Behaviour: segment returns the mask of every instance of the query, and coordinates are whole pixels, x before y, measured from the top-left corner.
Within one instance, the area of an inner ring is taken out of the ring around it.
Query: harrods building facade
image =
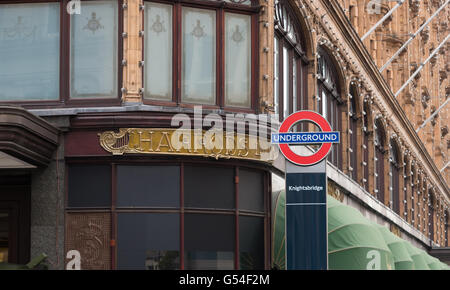
[[[448,136],[438,128],[425,137],[417,134],[414,104],[404,104],[402,95],[394,98],[392,69],[388,78],[379,72],[369,45],[361,41],[344,2],[333,0],[298,1],[282,0],[123,0],[81,1],[81,12],[69,14],[66,9],[70,1],[38,1],[0,0],[0,260],[23,264],[42,252],[47,254],[50,268],[65,269],[67,250],[80,251],[82,269],[271,269],[278,253],[273,247],[273,216],[278,197],[284,186],[284,160],[281,154],[276,158],[262,158],[262,148],[247,149],[256,133],[247,123],[244,136],[233,135],[232,142],[245,144],[244,148],[224,152],[205,149],[176,149],[170,141],[178,126],[172,123],[174,115],[183,114],[194,123],[195,107],[201,106],[203,116],[213,112],[225,120],[226,114],[278,114],[279,121],[297,110],[314,110],[324,115],[334,130],[341,132],[341,143],[333,147],[328,159],[328,193],[344,203],[357,208],[369,219],[389,227],[393,233],[427,251],[448,247],[449,202],[448,169],[440,170],[447,161]],[[448,114],[443,113],[434,120],[445,128]],[[444,77],[436,91],[448,91],[448,80]],[[407,96],[419,94],[423,93],[412,84]],[[259,126],[277,130],[276,124],[259,122]],[[438,57],[444,60],[448,54],[448,45]],[[433,145],[440,141],[439,161]],[[383,15],[372,15],[370,21],[375,22]],[[211,126],[203,123],[203,131]]]

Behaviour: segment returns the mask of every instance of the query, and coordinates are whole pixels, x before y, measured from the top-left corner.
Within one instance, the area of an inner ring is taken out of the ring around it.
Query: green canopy
[[[446,264],[442,262],[440,262],[441,270],[450,270],[450,266],[449,266]]]
[[[285,194],[283,191],[278,194],[276,198],[276,202],[274,210],[273,233],[273,241],[272,245],[273,247],[272,251],[273,259],[273,266],[279,269],[285,269],[286,265],[285,264]]]
[[[341,203],[328,195],[327,203],[328,205],[328,247],[329,269],[346,269],[350,270],[357,269],[363,270],[368,269],[384,269],[382,270],[394,269],[394,260],[391,252],[377,228],[357,210]]]
[[[382,235],[386,243],[393,254],[395,266],[395,270],[414,270],[414,262],[409,253],[405,244],[405,243],[409,243],[404,240],[398,237],[389,231],[386,227],[376,224],[374,224],[378,229]]]
[[[428,265],[431,270],[441,270],[442,268],[439,260],[436,258],[429,255],[425,252],[421,250],[421,256],[422,254],[424,258]]]
[[[407,242],[405,245],[410,255],[414,262],[414,268],[417,270],[428,270],[430,269],[422,254],[422,252],[417,248],[413,246],[409,243]]]
[[[328,195],[327,201],[328,215],[328,247],[329,269],[390,269],[409,270],[450,269],[449,266],[430,256],[424,251],[413,246],[408,242],[394,235],[385,227],[375,224],[364,218],[358,210],[343,204]],[[285,192],[283,191],[274,196],[273,247],[272,251],[274,267],[285,270]]]

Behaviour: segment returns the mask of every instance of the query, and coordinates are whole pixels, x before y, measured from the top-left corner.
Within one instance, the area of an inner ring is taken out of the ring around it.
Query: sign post
[[[316,112],[308,111],[299,111],[286,118],[281,125],[278,134],[272,134],[272,143],[279,143],[280,150],[286,158],[286,261],[287,269],[304,270],[326,270],[328,266],[327,210],[326,203],[327,194],[326,157],[330,150],[333,143],[339,143],[340,136],[339,132],[332,132],[330,125],[325,118]],[[307,156],[300,155],[291,150],[289,144],[293,145],[322,144],[319,150],[314,154]],[[322,132],[289,132],[290,127],[301,121],[306,121],[314,123],[320,128]]]

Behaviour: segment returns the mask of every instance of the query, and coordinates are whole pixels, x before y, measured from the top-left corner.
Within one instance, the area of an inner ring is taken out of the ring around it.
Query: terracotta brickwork
[[[447,42],[430,60],[408,86],[398,95],[397,99],[414,128],[418,128],[433,112],[443,104],[449,95],[450,91],[449,81],[447,75],[450,70],[450,57],[449,53],[450,43]],[[381,68],[394,54],[421,26],[428,19],[444,4],[444,0],[425,1],[417,0],[408,0],[403,3],[390,17],[363,41],[377,67]],[[448,23],[450,16],[450,8],[448,5],[437,14],[432,20],[382,73],[392,91],[396,93],[418,67],[427,59],[430,54],[443,40],[449,33]],[[380,19],[398,3],[396,1],[374,0],[356,1],[352,0],[337,0],[359,36],[363,36]],[[448,155],[449,142],[448,128],[449,124],[448,115],[448,108],[443,108],[435,118],[419,131],[419,136],[439,170],[444,167],[449,160]],[[450,167],[443,171],[446,182],[450,182]],[[379,14],[377,14],[376,3],[380,3]]]

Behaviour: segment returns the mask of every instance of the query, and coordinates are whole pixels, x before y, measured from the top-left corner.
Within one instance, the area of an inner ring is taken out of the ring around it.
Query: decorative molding
[[[109,270],[111,267],[111,249],[110,245],[111,239],[110,235],[111,231],[111,213],[67,213],[66,218],[66,235],[65,244],[66,252],[72,250],[76,250],[80,252],[81,260],[81,270]]]

